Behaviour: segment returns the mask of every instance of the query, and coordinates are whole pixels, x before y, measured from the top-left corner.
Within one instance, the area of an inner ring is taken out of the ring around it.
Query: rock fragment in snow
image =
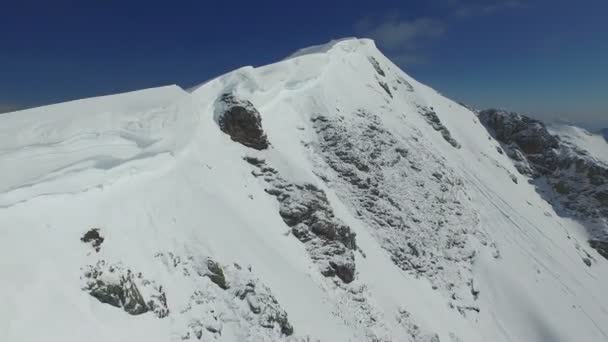
[[[84,243],[88,243],[89,244],[94,248],[96,252],[100,252],[101,245],[104,241],[104,237],[100,235],[100,229],[98,228],[92,228],[83,235],[80,240]]]

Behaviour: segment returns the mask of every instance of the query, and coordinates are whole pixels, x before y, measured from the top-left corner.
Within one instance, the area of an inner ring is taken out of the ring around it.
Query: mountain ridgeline
[[[382,54],[371,40],[350,38],[304,49],[277,63],[260,67],[243,67],[188,90],[169,86],[24,110],[0,116],[0,255],[5,262],[0,263],[0,341],[292,341],[400,341],[415,342],[606,341],[608,337],[608,260],[608,153],[599,135],[576,137],[565,129],[558,135],[538,120],[500,110],[473,111],[413,79]]]

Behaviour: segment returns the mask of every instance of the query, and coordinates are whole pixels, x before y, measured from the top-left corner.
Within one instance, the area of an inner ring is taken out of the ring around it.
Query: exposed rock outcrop
[[[446,141],[451,145],[456,148],[461,148],[461,146],[452,136],[450,132],[441,122],[437,114],[432,108],[418,106],[418,112],[425,118],[427,122],[434,130],[439,132]]]
[[[85,267],[83,278],[85,282],[83,289],[102,303],[108,304],[118,308],[122,308],[127,313],[133,315],[139,315],[148,312],[152,312],[159,318],[163,318],[169,315],[166,296],[163,290],[162,286],[157,285],[152,281],[145,279],[141,273],[134,274],[130,269],[125,268],[120,264],[115,264],[111,265],[102,260],[95,264]]]
[[[252,282],[247,282],[239,288],[235,290],[235,296],[239,299],[247,302],[247,304],[252,313],[258,316],[258,321],[261,327],[272,329],[275,325],[278,325],[282,334],[286,336],[292,335],[294,331],[293,327],[289,322],[287,314],[280,306],[275,297],[270,293],[270,289],[260,283]]]
[[[266,165],[265,161],[248,157],[244,159],[258,169],[251,173],[257,177],[263,178],[269,185],[265,192],[276,197],[280,204],[279,213],[283,220],[291,229],[291,233],[299,240],[304,243],[312,258],[319,266],[323,275],[329,277],[336,276],[345,283],[349,283],[354,280],[355,272],[354,250],[356,249],[355,233],[335,216],[326,195],[322,190],[311,184],[292,184],[281,178],[275,169]]]
[[[253,104],[249,101],[241,99],[230,93],[226,93],[222,95],[217,104],[216,113],[216,117],[221,130],[230,136],[232,140],[240,143],[245,146],[259,150],[263,150],[269,148],[269,143],[267,137],[262,128],[262,121],[261,116]]]
[[[586,222],[591,221],[589,227],[592,240],[591,246],[604,256],[601,242],[608,241],[608,166],[592,157],[588,153],[550,133],[542,122],[520,114],[496,109],[490,109],[479,112],[480,121],[487,127],[489,131],[502,145],[505,152],[514,162],[517,169],[524,175],[530,176],[539,188],[539,192],[556,207],[557,212],[573,216]],[[546,187],[550,192],[545,192]]]
[[[516,162],[516,166],[520,173],[534,177],[549,174],[555,171],[558,166],[558,158],[559,138],[550,134],[543,123],[525,116],[516,113],[493,109],[490,109],[479,112],[479,118],[483,125],[487,127],[496,139],[503,144],[503,148],[509,156]]]
[[[206,271],[199,269],[198,272],[200,276],[206,276],[214,283],[219,287],[224,290],[230,289],[228,285],[224,274],[223,269],[220,264],[216,262],[209,258],[206,262]]]
[[[608,259],[608,241],[593,240],[589,240],[590,246],[595,249],[598,253],[607,259]]]
[[[316,115],[312,119],[314,128],[319,138],[317,149],[323,160],[327,173],[318,175],[328,182],[340,197],[353,208],[353,214],[367,224],[383,248],[389,252],[394,263],[402,269],[429,279],[435,288],[445,292],[448,297],[456,299],[453,307],[473,306],[474,299],[469,290],[471,267],[475,253],[467,244],[476,224],[475,214],[461,202],[463,183],[452,173],[444,162],[418,146],[418,137],[414,136],[410,143],[406,143],[386,129],[381,117],[364,109],[360,109],[348,117]],[[485,237],[479,234],[479,238],[486,244]],[[420,161],[432,166],[424,168]]]
[[[253,273],[251,267],[243,268],[237,263],[222,266],[217,262],[207,257],[197,257],[186,255],[178,255],[171,252],[162,252],[155,255],[166,267],[169,272],[176,272],[182,276],[191,280],[196,286],[190,289],[185,289],[186,295],[187,303],[181,303],[182,309],[174,315],[182,315],[189,318],[181,333],[181,340],[196,340],[207,341],[220,340],[227,320],[242,327],[244,331],[255,332],[242,340],[249,341],[261,340],[268,341],[281,341],[294,334],[294,328],[289,321],[287,312],[283,309],[269,287],[262,283]],[[210,273],[217,276],[212,277]]]

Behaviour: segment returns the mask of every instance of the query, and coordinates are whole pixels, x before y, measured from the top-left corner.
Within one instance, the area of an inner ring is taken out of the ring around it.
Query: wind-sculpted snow
[[[361,108],[346,118],[313,117],[314,127],[320,139],[318,149],[335,175],[322,175],[344,200],[350,203],[357,216],[369,225],[382,247],[390,252],[393,262],[402,269],[427,278],[439,289],[452,299],[455,306],[463,313],[468,310],[478,311],[472,293],[472,266],[476,252],[468,243],[468,239],[474,235],[487,245],[487,238],[477,229],[478,221],[475,212],[468,206],[462,181],[451,172],[444,161],[426,153],[418,147],[414,137],[412,142],[403,142],[385,129],[380,117]]]

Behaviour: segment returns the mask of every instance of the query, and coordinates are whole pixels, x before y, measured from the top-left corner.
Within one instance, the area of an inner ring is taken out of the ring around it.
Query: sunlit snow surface
[[[608,142],[601,133],[594,134],[582,128],[570,125],[557,124],[549,126],[550,132],[558,136],[567,142],[575,146],[588,152],[589,154],[605,164],[608,165]]]
[[[587,245],[583,227],[571,220],[559,217],[516,170],[472,112],[412,79],[381,54],[370,40],[349,39],[301,51],[278,63],[258,68],[244,67],[188,91],[172,86],[60,104],[0,115],[0,341],[279,341],[518,341],[608,341],[608,262]],[[244,157],[258,158],[273,168],[285,184],[311,184],[324,191],[337,219],[356,233],[355,280],[349,284],[322,275],[309,247],[296,239],[280,216],[278,199],[265,191],[273,181],[260,178]],[[109,282],[131,270],[145,300],[164,293],[169,314],[161,319],[152,311],[133,316],[121,308],[102,303],[86,291],[87,270],[99,264]],[[221,94],[232,93],[251,102],[258,110],[271,147],[260,152],[240,145],[219,130],[214,114]],[[587,144],[589,153],[605,161],[608,149],[585,135],[563,133]],[[221,266],[229,288],[224,290],[211,281],[210,259]],[[94,227],[105,237],[98,251],[79,239]],[[278,323],[286,313],[293,335]],[[588,254],[595,260],[589,267],[582,261]]]

